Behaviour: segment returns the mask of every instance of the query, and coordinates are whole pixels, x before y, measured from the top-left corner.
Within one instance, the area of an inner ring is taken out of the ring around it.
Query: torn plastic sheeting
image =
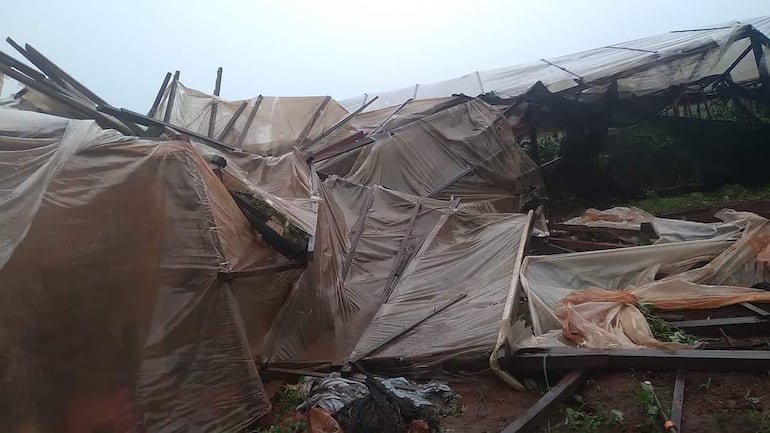
[[[396,273],[408,261],[449,205],[444,202],[412,196],[378,187],[366,187],[350,183],[331,176],[320,188],[321,197],[315,257],[296,289],[291,293],[271,331],[270,346],[264,352],[271,362],[334,360],[344,361],[353,349],[363,331],[389,293],[389,281],[397,281]],[[361,207],[371,199],[371,205],[365,209]],[[344,277],[343,270],[347,265],[348,273]],[[357,232],[359,219],[362,228]]]
[[[482,357],[493,349],[498,334],[499,324],[509,290],[522,232],[528,226],[529,216],[520,214],[488,214],[480,215],[457,212],[445,216],[408,266],[387,302],[382,306],[357,345],[350,359],[400,358],[405,362],[425,366],[443,359],[461,357]]]
[[[541,336],[552,330],[561,329],[565,337],[577,344],[592,347],[658,347],[663,343],[650,340],[653,335],[635,304],[648,303],[661,310],[690,309],[710,309],[743,302],[770,302],[770,292],[746,287],[768,278],[767,260],[770,241],[770,224],[766,221],[757,224],[758,217],[754,216],[751,223],[740,239],[731,245],[712,241],[699,241],[586,253],[564,254],[550,259],[542,257],[528,257],[522,269],[522,283],[527,291],[535,334]],[[707,255],[714,255],[707,264],[698,266]]]
[[[617,207],[605,210],[587,209],[582,216],[572,218],[561,223],[563,224],[602,228],[614,228],[634,230],[639,230],[642,222],[650,222],[658,236],[656,243],[662,243],[701,240],[709,239],[716,240],[730,240],[739,238],[741,232],[750,220],[761,217],[745,212],[738,212],[728,209],[724,209],[716,213],[716,217],[723,221],[722,223],[704,223],[682,220],[656,217],[640,209],[632,207]]]
[[[312,124],[306,135],[307,140],[314,139],[348,115],[347,111],[335,101],[331,100],[322,108],[325,96],[303,97],[266,97],[254,98],[242,101],[228,101],[184,86],[178,82],[169,123],[208,135],[209,121],[215,103],[217,107],[214,137],[219,137],[244,101],[247,106],[237,118],[231,129],[222,139],[225,143],[233,145],[246,152],[269,156],[278,156],[291,152],[308,126]],[[336,131],[322,143],[308,150],[317,150],[323,147],[326,142],[333,143],[351,135],[354,131],[348,125]],[[172,86],[167,86],[155,116],[161,120],[164,115]],[[250,124],[249,119],[256,106],[256,111]],[[238,143],[243,134],[243,143]]]
[[[306,385],[307,398],[302,407],[318,407],[333,415],[352,402],[369,394],[369,390],[361,380],[353,380],[333,376],[326,378],[313,380]],[[387,390],[398,397],[408,399],[417,407],[430,406],[446,402],[452,396],[452,390],[445,382],[435,381],[424,383],[418,383],[410,381],[403,377],[394,378],[376,378]]]
[[[137,140],[99,129],[92,121],[68,121],[40,114],[0,110],[0,124],[31,129],[0,138],[0,158],[5,168],[24,167],[16,176],[0,176],[11,190],[23,186],[24,197],[36,197],[37,203],[2,200],[0,214],[25,215],[17,224],[3,226],[0,235],[15,242],[1,250],[9,259],[0,266],[2,325],[0,367],[11,380],[0,397],[0,419],[9,431],[27,430],[81,432],[105,427],[117,432],[133,432],[137,426],[165,433],[191,430],[240,429],[270,410],[256,368],[252,362],[238,305],[229,282],[220,280],[217,274],[285,263],[285,259],[260,242],[220,181],[188,142]],[[34,143],[16,136],[36,136]]]
[[[538,167],[514,141],[510,128],[500,113],[480,100],[471,100],[426,117],[392,131],[385,137],[377,138],[373,144],[363,147],[349,173],[336,173],[350,182],[365,185],[380,185],[394,190],[424,197],[442,193],[443,188],[466,201],[474,201],[526,194],[539,188],[542,183]]]

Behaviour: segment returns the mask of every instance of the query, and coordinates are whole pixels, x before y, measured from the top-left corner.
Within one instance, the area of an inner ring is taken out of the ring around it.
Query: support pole
[[[215,126],[218,104],[217,98],[220,94],[221,84],[223,68],[219,67],[217,70],[214,92],[215,99],[213,99],[210,114],[208,130],[208,136],[213,138]]]
[[[298,137],[295,146],[301,147],[305,141],[308,135],[317,121],[323,111],[332,98],[330,96],[326,96],[314,112],[311,118],[302,131]]]
[[[248,132],[252,125],[263,99],[263,95],[259,95],[256,100],[250,112],[245,125],[236,143],[237,148],[242,149],[243,144],[246,136]]]
[[[352,261],[354,257],[358,242],[362,233],[368,213],[371,208],[376,190],[377,186],[370,187],[370,193],[363,207],[359,213],[359,216],[355,224],[353,238],[351,242],[350,248],[343,264],[342,273],[342,281],[345,281],[349,272]]]
[[[558,407],[561,402],[574,393],[583,382],[586,376],[585,371],[577,371],[569,373],[560,380],[558,384],[541,397],[535,404],[528,409],[512,423],[505,428],[501,433],[520,433],[533,432],[537,426],[541,424],[548,419],[549,414]]]
[[[163,118],[163,122],[170,123],[170,119],[175,100],[177,86],[179,81],[180,71],[176,70],[174,74],[169,93],[167,100],[166,108],[165,113]]]
[[[229,120],[225,127],[222,131],[218,137],[218,141],[223,141],[245,109],[248,104],[248,101],[243,101],[235,112]]]
[[[157,93],[154,101],[147,115],[149,117],[154,118],[161,101],[164,93],[172,76],[171,72],[167,72],[161,85]]]
[[[371,104],[376,101],[379,97],[375,97],[370,100],[364,104],[352,113],[347,116],[331,127],[326,131],[320,135],[315,139],[311,141],[306,145],[300,146],[300,150],[304,150],[311,147],[314,144],[320,141],[325,138],[338,129],[346,124]]]

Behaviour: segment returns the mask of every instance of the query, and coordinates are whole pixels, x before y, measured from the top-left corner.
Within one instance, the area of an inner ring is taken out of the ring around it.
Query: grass
[[[658,215],[678,211],[709,207],[731,202],[766,199],[770,199],[770,185],[766,185],[755,187],[747,187],[739,185],[726,185],[714,191],[708,192],[697,192],[665,197],[659,197],[654,194],[649,195],[643,199],[629,203],[626,205],[637,207],[653,214]]]
[[[608,411],[600,411],[592,413],[579,409],[567,408],[563,424],[568,430],[577,432],[586,433],[598,432],[613,427],[624,425],[625,421],[623,413],[619,410],[615,409]]]
[[[741,418],[750,425],[758,433],[770,433],[770,414],[760,411],[756,409],[750,409],[745,411],[741,414]]]
[[[449,400],[448,404],[445,410],[445,415],[458,416],[463,415],[465,408],[462,404],[461,399],[462,398],[458,393],[453,393]]]

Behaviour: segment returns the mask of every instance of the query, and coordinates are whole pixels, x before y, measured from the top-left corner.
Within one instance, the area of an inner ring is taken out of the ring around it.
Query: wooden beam
[[[24,45],[28,54],[34,58],[36,58],[38,62],[46,65],[46,68],[50,70],[56,77],[69,85],[90,100],[96,105],[108,105],[107,102],[62,69],[28,43]],[[53,76],[52,79],[56,80]]]
[[[682,431],[681,427],[682,419],[686,371],[680,368],[676,373],[675,383],[672,401],[671,419],[677,432],[681,433]]]
[[[725,71],[722,75],[729,75],[736,66],[747,56],[749,52],[751,52],[753,48],[752,44],[750,44],[731,64]]]
[[[295,142],[295,146],[301,147],[304,142],[323,111],[331,99],[331,96],[326,96],[322,101],[314,112],[309,121],[303,129]]]
[[[247,100],[242,102],[238,108],[228,121],[224,128],[218,137],[218,141],[223,141],[235,124],[236,122],[243,112],[248,104]]]
[[[94,119],[106,128],[113,128],[126,135],[132,135],[131,129],[120,123],[104,115],[93,108],[60,92],[54,87],[44,82],[39,82],[3,64],[0,64],[0,72],[29,87],[49,97],[88,118]]]
[[[556,371],[573,371],[585,369],[603,371],[612,371],[633,369],[648,370],[672,370],[681,369],[705,371],[766,371],[770,363],[770,351],[766,350],[677,350],[635,349],[551,348],[549,349],[525,349],[508,356],[502,361],[505,368],[514,373],[542,373],[544,368]]]
[[[163,122],[170,123],[170,119],[175,100],[177,86],[179,81],[180,71],[176,70],[174,74],[172,79],[171,86],[169,91],[163,119]]]
[[[707,319],[700,320],[678,321],[670,323],[675,327],[692,334],[699,335],[719,335],[724,332],[730,335],[761,335],[770,331],[770,321],[767,317],[748,316],[744,317],[738,317]]]
[[[576,371],[569,373],[562,378],[557,385],[549,390],[532,406],[528,409],[512,423],[507,426],[501,433],[526,433],[535,431],[536,428],[548,419],[550,413],[557,409],[564,400],[573,394],[584,381],[587,374],[583,371]]]
[[[373,202],[377,186],[372,186],[368,197],[360,211],[356,222],[353,229],[353,239],[352,237],[350,248],[343,264],[342,273],[342,277],[343,283],[346,279],[354,257],[358,242],[364,228],[365,221],[370,210]]]
[[[201,140],[204,144],[219,150],[225,150],[232,151],[237,150],[226,144],[210,138],[203,134],[185,128],[180,126],[174,125],[152,118],[143,115],[126,109],[119,109],[109,106],[98,106],[97,110],[119,118],[128,120],[132,122],[150,127],[164,128],[168,128],[184,135]]]
[[[440,307],[437,308],[410,325],[404,328],[399,332],[389,337],[388,337],[374,348],[362,354],[356,356],[351,362],[357,362],[379,351],[383,348],[402,336],[414,329],[418,326],[432,317],[442,312],[468,296],[464,293],[455,297]]]
[[[249,130],[251,127],[263,100],[264,99],[262,95],[259,95],[256,100],[253,107],[250,111],[249,116],[246,123],[239,136],[236,143],[237,148],[241,149]]]
[[[374,97],[369,101],[364,104],[352,113],[351,113],[316,138],[312,140],[306,145],[300,146],[300,150],[304,150],[311,147],[314,144],[320,141],[325,138],[338,129],[346,124],[371,104],[376,101],[379,97]]]
[[[388,299],[394,287],[394,283],[397,277],[399,277],[403,269],[401,262],[408,243],[408,241],[412,234],[415,223],[420,211],[422,203],[422,199],[418,199],[415,205],[407,227],[400,243],[399,249],[394,259],[394,262],[391,267],[391,270],[384,286],[383,292],[385,295],[382,299]]]
[[[164,93],[172,76],[171,72],[167,72],[161,85],[157,93],[154,101],[147,115],[149,117],[154,118],[161,101]]]
[[[367,135],[371,137],[379,133],[389,121],[409,103],[413,101],[413,99],[409,98],[392,112],[388,117],[384,120],[373,130]]]
[[[222,76],[223,68],[219,67],[217,71],[214,92],[215,97],[212,102],[212,105],[210,113],[208,129],[208,136],[213,138],[215,127],[218,105],[217,97],[219,97],[220,93]]]
[[[770,96],[770,73],[768,70],[767,60],[765,57],[761,41],[754,31],[750,36],[751,44],[755,59],[755,61],[759,74],[763,89],[766,95]]]

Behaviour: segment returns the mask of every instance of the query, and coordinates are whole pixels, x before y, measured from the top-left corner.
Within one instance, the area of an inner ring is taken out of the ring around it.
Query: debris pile
[[[543,396],[546,408],[580,384],[587,369],[761,369],[770,363],[770,350],[745,350],[731,334],[767,335],[770,314],[757,304],[770,303],[770,221],[752,213],[722,210],[717,224],[661,218],[635,208],[594,209],[560,223],[546,221],[541,203],[546,193],[537,148],[537,128],[566,130],[562,173],[584,173],[610,127],[629,124],[680,104],[694,85],[703,93],[740,92],[740,99],[767,103],[768,17],[734,25],[608,47],[526,68],[474,74],[479,92],[463,78],[428,90],[389,93],[354,104],[325,97],[256,97],[234,102],[219,97],[223,72],[219,68],[213,96],[183,85],[179,72],[167,74],[146,116],[110,105],[30,45],[10,44],[35,67],[0,52],[0,72],[27,86],[0,108],[0,375],[5,378],[0,399],[0,424],[4,431],[131,432],[240,431],[271,412],[262,376],[277,374],[323,376],[305,385],[304,417],[328,431],[406,433],[439,432],[438,402],[446,402],[452,389],[436,380],[423,385],[393,375],[436,376],[441,372],[491,370],[513,388],[524,390],[516,375],[567,371],[562,381]],[[723,350],[688,337],[722,334],[731,348]],[[543,417],[533,408],[506,432],[530,427]],[[715,318],[692,315],[727,308],[745,309]],[[665,420],[678,428],[677,410],[670,417],[657,401]]]

